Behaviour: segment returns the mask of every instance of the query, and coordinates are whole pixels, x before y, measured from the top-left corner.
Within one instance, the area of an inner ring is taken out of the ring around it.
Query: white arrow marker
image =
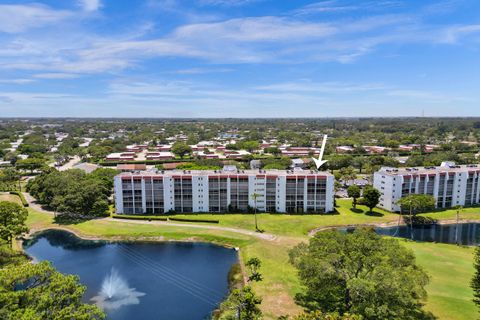
[[[326,144],[327,140],[327,135],[324,135],[324,136],[320,152],[319,157],[318,159],[317,159],[313,157],[312,158],[316,165],[318,171],[319,168],[329,160],[322,160],[325,149]]]

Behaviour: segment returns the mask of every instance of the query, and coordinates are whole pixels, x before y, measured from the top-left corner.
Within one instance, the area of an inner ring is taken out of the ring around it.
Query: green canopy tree
[[[24,319],[39,320],[47,319],[56,320],[95,320],[104,319],[105,315],[97,306],[88,304],[82,303],[82,297],[86,289],[84,286],[80,285],[78,276],[68,275],[64,275],[55,270],[49,262],[44,261],[38,264],[24,263],[20,265],[12,265],[0,270],[0,318],[8,320]]]
[[[0,201],[0,238],[12,245],[12,241],[15,237],[29,231],[26,225],[26,220],[28,215],[28,211],[24,208],[16,203],[4,201]]]
[[[241,289],[234,289],[225,301],[221,304],[219,314],[220,315],[214,316],[214,319],[225,320],[256,320],[262,318],[262,313],[259,307],[262,301],[262,299],[256,295],[251,286],[246,286]]]
[[[366,205],[370,210],[370,213],[373,213],[373,209],[378,205],[381,194],[378,190],[371,186],[367,186],[364,190],[362,200],[362,204]]]
[[[347,192],[348,197],[352,198],[353,200],[353,208],[356,209],[357,201],[357,199],[361,196],[361,192],[360,187],[359,187],[356,185],[352,185],[348,187]]]
[[[190,146],[185,143],[181,142],[175,142],[171,148],[172,152],[182,158],[186,155],[189,154],[191,154],[192,150]]]
[[[411,239],[413,239],[413,227],[412,229],[414,217],[417,213],[424,212],[427,210],[434,209],[436,201],[432,195],[420,194],[410,194],[398,200],[397,203],[401,208],[402,212],[407,211],[410,217],[410,223],[411,227],[410,230],[411,235]]]
[[[341,315],[348,314],[356,314],[362,316],[366,319],[425,319],[429,317],[422,309],[422,302],[426,297],[425,285],[429,282],[428,276],[424,270],[416,264],[413,252],[403,246],[395,239],[383,238],[370,229],[358,229],[351,233],[344,233],[337,231],[329,231],[319,232],[307,243],[301,243],[289,251],[290,262],[298,269],[299,278],[305,290],[296,295],[296,302],[310,312],[337,312]]]

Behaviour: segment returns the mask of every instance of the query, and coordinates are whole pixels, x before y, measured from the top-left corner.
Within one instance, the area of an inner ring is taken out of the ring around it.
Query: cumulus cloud
[[[61,10],[54,10],[47,6],[39,4],[32,4],[28,5],[0,5],[0,32],[11,33],[20,33],[32,28],[42,27],[50,24],[50,25],[66,19],[72,16],[71,11]]]
[[[100,0],[78,0],[79,6],[85,11],[90,12],[97,11],[102,5]]]

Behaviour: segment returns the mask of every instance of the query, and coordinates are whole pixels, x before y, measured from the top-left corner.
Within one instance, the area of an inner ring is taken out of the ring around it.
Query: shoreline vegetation
[[[274,239],[264,239],[245,234],[218,229],[210,229],[211,224],[199,224],[192,228],[191,223],[155,221],[131,221],[119,219],[100,219],[55,223],[53,215],[39,212],[30,205],[28,223],[32,235],[39,231],[47,229],[59,229],[71,232],[82,239],[114,241],[170,241],[207,242],[229,247],[238,248],[240,264],[252,257],[261,258],[263,266],[264,281],[254,284],[253,289],[263,300],[261,307],[265,319],[274,319],[284,315],[295,315],[303,310],[295,303],[293,297],[302,290],[295,269],[288,261],[288,250],[300,243],[307,241],[313,230],[319,231],[328,228],[343,226],[363,226],[375,224],[386,226],[397,225],[398,215],[376,209],[373,215],[366,215],[367,209],[359,206],[362,213],[350,211],[351,200],[337,200],[337,215],[279,215],[259,214],[259,225],[267,233],[275,235]],[[472,292],[468,284],[473,273],[473,248],[446,244],[413,242],[399,238],[400,243],[414,251],[419,264],[425,268],[431,277],[431,283],[427,286],[428,298],[425,305],[425,310],[430,311],[440,319],[471,319],[476,317],[477,311],[472,301]],[[218,226],[241,230],[254,230],[253,218],[248,215],[228,214],[224,215],[210,215],[220,220]],[[438,215],[437,219],[439,223],[452,222],[449,212],[427,213],[425,216]],[[461,222],[477,222],[474,211],[470,210],[461,216]]]

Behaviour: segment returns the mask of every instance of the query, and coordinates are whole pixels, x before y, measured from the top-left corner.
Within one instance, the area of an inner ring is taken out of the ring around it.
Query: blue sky
[[[420,116],[423,111],[426,116],[480,116],[480,0],[327,0],[321,1],[291,0],[78,0],[10,1],[0,0],[0,116],[159,117],[300,117]]]

